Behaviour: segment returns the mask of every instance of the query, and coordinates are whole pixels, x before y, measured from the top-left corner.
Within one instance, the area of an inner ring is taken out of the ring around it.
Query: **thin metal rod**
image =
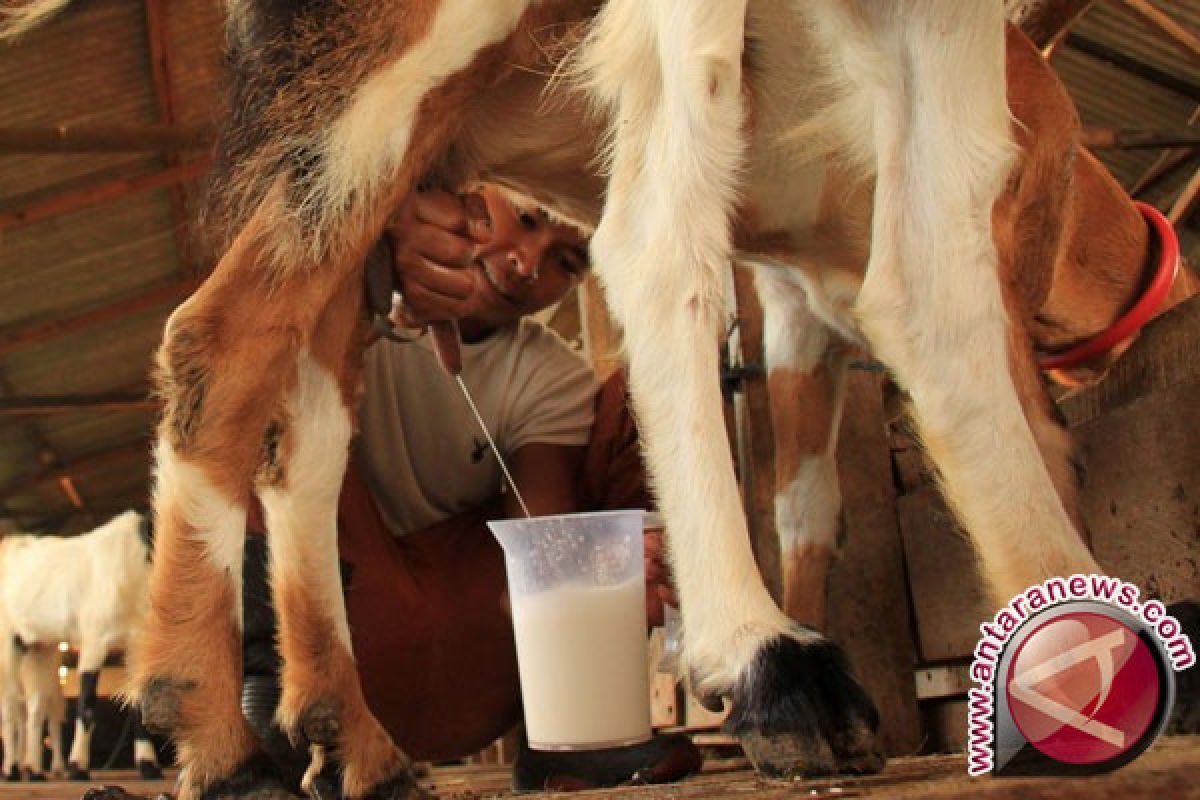
[[[526,518],[531,518],[532,516],[503,458],[471,396],[460,374],[454,376],[470,408],[485,436],[489,445],[496,457],[501,469],[519,504]]]

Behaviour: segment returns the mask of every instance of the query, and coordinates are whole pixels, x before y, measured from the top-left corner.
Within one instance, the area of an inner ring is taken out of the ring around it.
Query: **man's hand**
[[[651,627],[663,625],[663,603],[678,607],[679,603],[673,584],[666,556],[666,544],[662,530],[651,530],[644,533],[644,557],[646,581],[646,602],[648,623]]]
[[[408,327],[421,327],[436,322],[457,321],[471,314],[478,287],[478,274],[467,269],[477,258],[480,245],[488,241],[491,234],[486,205],[478,195],[461,196],[438,190],[414,191],[388,225],[387,234],[391,238],[397,290],[403,295],[404,303],[397,311],[395,321]]]

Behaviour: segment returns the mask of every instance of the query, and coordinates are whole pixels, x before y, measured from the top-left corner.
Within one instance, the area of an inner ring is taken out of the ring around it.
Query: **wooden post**
[[[913,672],[917,659],[910,617],[903,547],[896,512],[896,499],[882,393],[882,377],[877,374],[852,369],[847,380],[846,398],[837,451],[838,471],[843,499],[844,546],[829,576],[827,633],[845,648],[856,673],[879,706],[883,747],[892,755],[916,753],[923,741]]]
[[[1008,18],[1020,27],[1039,49],[1052,48],[1074,22],[1083,15],[1095,0],[1006,0],[1006,11]]]
[[[733,271],[733,284],[736,297],[738,325],[736,343],[742,366],[750,369],[742,382],[737,405],[736,426],[743,496],[754,554],[765,584],[776,602],[781,602],[783,585],[781,555],[774,515],[775,474],[774,469],[774,437],[771,422],[770,404],[765,373],[765,358],[763,340],[763,312],[754,289],[752,270],[738,265]]]

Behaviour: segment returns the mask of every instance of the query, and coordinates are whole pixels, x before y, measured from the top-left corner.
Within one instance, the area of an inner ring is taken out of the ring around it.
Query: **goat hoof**
[[[785,778],[845,772],[861,774],[879,772],[886,762],[876,740],[879,717],[872,700],[852,675],[840,646],[806,628],[801,635],[781,637],[764,645],[750,665],[742,672],[733,691],[731,712],[725,727],[739,738],[747,756],[763,776]]]
[[[339,709],[337,705],[328,701],[319,701],[311,705],[300,714],[298,724],[299,730],[309,743],[332,748],[337,746],[341,727]]]
[[[1200,665],[1194,665],[1189,668],[1176,674],[1176,697],[1174,707],[1167,726],[1167,732],[1174,734],[1200,734]],[[1200,650],[1200,601],[1183,601],[1167,606],[1167,612],[1180,623],[1183,632],[1189,639],[1195,652]]]
[[[12,768],[5,772],[5,780],[8,782],[19,782],[22,778],[20,768],[14,765]]]
[[[178,680],[162,677],[148,679],[140,693],[140,707],[143,724],[148,731],[163,735],[170,735],[178,728],[182,717],[182,695],[194,690],[196,686],[195,682]]]
[[[210,786],[200,795],[202,800],[298,800],[298,796],[289,790],[268,757],[260,754],[255,756],[246,762],[229,777]]]
[[[163,772],[159,765],[151,761],[145,760],[138,760],[136,766],[139,776],[143,780],[160,780],[163,776]]]
[[[86,781],[90,780],[90,774],[88,770],[73,762],[68,762],[66,770],[66,776],[68,781]]]
[[[81,798],[81,800],[147,800],[143,796],[131,794],[123,788],[119,786],[105,786],[89,789]]]
[[[40,772],[35,772],[31,770],[25,770],[24,779],[27,782],[47,782],[47,779],[44,773]]]

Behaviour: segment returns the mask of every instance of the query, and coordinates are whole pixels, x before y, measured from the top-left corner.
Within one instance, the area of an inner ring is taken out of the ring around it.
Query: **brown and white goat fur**
[[[723,274],[734,255],[761,266],[793,320],[773,329],[772,359],[787,351],[806,364],[827,359],[831,378],[839,371],[837,339],[866,344],[910,394],[916,424],[949,498],[973,540],[999,601],[1050,575],[1100,571],[1074,526],[1039,450],[1040,419],[1021,401],[1025,375],[1012,354],[1027,344],[1007,299],[992,219],[1019,152],[1005,97],[1005,35],[1002,3],[953,0],[369,0],[227,0],[228,34],[236,87],[224,145],[225,199],[211,221],[225,252],[212,277],[171,317],[158,359],[166,407],[157,442],[157,547],[149,631],[136,661],[139,695],[148,719],[174,732],[184,770],[179,787],[185,800],[213,790],[256,755],[255,741],[239,713],[241,554],[247,504],[257,492],[266,512],[283,669],[279,723],[320,757],[335,750],[346,795],[398,797],[415,791],[407,762],[366,709],[355,673],[337,569],[335,515],[365,337],[362,263],[392,210],[420,179],[455,185],[474,176],[498,179],[595,232],[590,250],[612,311],[624,330],[632,391],[656,492],[670,527],[672,561],[687,626],[684,658],[698,692],[731,697],[733,726],[759,766],[771,772],[877,769],[874,710],[831,642],[787,618],[766,593],[751,554],[722,419],[716,346],[723,319]],[[842,220],[841,205],[870,212]]]
[[[1081,529],[1070,443],[1054,413],[1039,372],[1036,354],[1055,353],[1091,339],[1110,325],[1136,301],[1155,268],[1156,248],[1150,241],[1146,221],[1125,192],[1094,156],[1080,146],[1080,123],[1066,90],[1031,43],[1012,27],[1006,37],[1007,94],[1019,153],[1004,190],[997,196],[992,215],[1002,297],[1008,320],[1008,365],[1020,402],[1053,482],[1071,520]],[[826,576],[836,554],[841,500],[834,458],[849,345],[865,344],[851,333],[839,333],[839,314],[808,302],[823,295],[849,305],[856,297],[866,264],[871,220],[871,187],[833,168],[822,188],[813,226],[798,244],[794,238],[780,246],[781,256],[841,240],[842,270],[828,272],[826,286],[814,290],[808,278],[753,257],[757,291],[764,308],[765,345],[776,448],[775,513],[784,565],[784,608],[793,619],[820,627],[824,623]],[[1054,379],[1072,386],[1096,380],[1128,345],[1127,341],[1113,351]],[[1195,294],[1200,284],[1187,268],[1180,270],[1162,311]],[[997,580],[996,562],[984,561],[990,579]],[[990,370],[1004,371],[1004,363],[989,365]]]

